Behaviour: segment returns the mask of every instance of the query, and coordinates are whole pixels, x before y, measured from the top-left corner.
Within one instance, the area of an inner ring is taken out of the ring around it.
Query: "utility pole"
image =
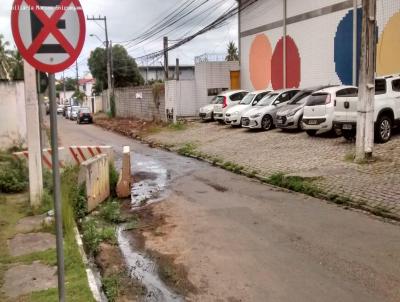
[[[176,58],[175,74],[175,78],[178,82],[180,79],[180,63],[179,58]]]
[[[357,125],[356,158],[357,161],[361,161],[372,156],[374,144],[374,108],[375,86],[375,69],[376,55],[375,57],[376,47],[375,33],[376,27],[376,0],[362,0],[363,13],[362,30],[361,55],[359,90],[358,116]]]
[[[165,78],[165,82],[168,81],[169,77],[169,72],[168,55],[168,37],[164,37],[164,60]]]
[[[28,161],[29,169],[29,176],[30,200],[31,206],[35,208],[40,207],[43,193],[42,157],[42,153],[40,141],[40,131],[39,112],[37,95],[36,84],[36,70],[24,60],[24,72],[26,115],[27,133],[29,157]]]
[[[107,110],[110,111],[111,99],[112,80],[111,69],[111,64],[110,45],[108,35],[108,31],[107,20],[106,16],[102,17],[101,16],[97,17],[91,16],[93,17],[87,17],[88,22],[89,21],[104,21],[104,26],[106,42],[106,46],[107,66],[107,80],[108,84],[107,95],[107,102],[108,102],[107,106]]]

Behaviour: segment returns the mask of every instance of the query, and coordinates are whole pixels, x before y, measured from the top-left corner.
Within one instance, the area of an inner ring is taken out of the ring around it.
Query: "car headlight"
[[[253,118],[257,118],[261,117],[261,113],[257,113],[257,114],[251,116],[251,118],[255,119]]]
[[[232,115],[239,115],[240,114],[239,111],[235,111]]]
[[[287,117],[291,117],[295,115],[300,109],[296,109],[298,110],[294,110],[288,113],[287,116]]]

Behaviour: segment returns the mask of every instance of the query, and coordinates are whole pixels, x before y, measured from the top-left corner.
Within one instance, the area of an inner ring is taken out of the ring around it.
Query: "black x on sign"
[[[44,72],[55,73],[64,70],[73,64],[79,56],[84,44],[86,30],[85,23],[85,18],[79,0],[15,0],[12,11],[12,29],[15,42],[21,54],[27,62],[37,69]]]

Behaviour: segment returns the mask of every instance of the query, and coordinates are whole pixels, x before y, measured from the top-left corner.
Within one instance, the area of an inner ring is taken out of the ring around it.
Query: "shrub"
[[[121,217],[120,205],[117,201],[111,200],[110,200],[101,208],[100,212],[100,216],[106,221],[110,223],[118,223],[122,222]]]
[[[117,275],[113,275],[102,279],[103,289],[106,296],[109,302],[115,302],[119,294],[119,290],[120,284],[119,278]]]
[[[96,254],[99,250],[99,246],[101,242],[102,241],[97,228],[97,223],[93,220],[89,220],[84,222],[82,226],[83,234],[83,241],[87,250],[90,254]]]
[[[26,166],[24,161],[16,158],[10,155],[1,153],[0,156],[0,192],[9,193],[18,193],[22,192],[26,190],[28,186],[28,170]]]
[[[117,195],[116,192],[116,188],[119,178],[119,174],[114,165],[115,164],[110,163],[109,172],[109,178],[111,195],[114,197],[118,196]]]

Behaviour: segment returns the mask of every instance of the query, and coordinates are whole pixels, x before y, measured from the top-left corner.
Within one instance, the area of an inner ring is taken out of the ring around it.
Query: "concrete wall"
[[[195,80],[183,80],[177,81],[173,80],[166,83],[166,109],[170,109],[175,108],[178,117],[191,117],[195,116],[198,109],[197,106],[196,97]]]
[[[107,154],[101,154],[103,155],[98,155],[88,160],[81,164],[81,167],[79,179],[81,183],[85,182],[86,187],[87,201],[88,202],[87,207],[89,212],[93,211],[98,205],[107,199],[110,195],[109,168],[109,160]]]
[[[333,0],[287,0],[287,79],[288,87],[304,87],[322,84],[352,84],[353,34],[353,1]],[[242,88],[250,90],[269,88],[279,89],[283,87],[283,0],[260,0],[240,14],[241,50],[241,76]],[[400,33],[400,0],[377,0],[377,18],[379,38],[377,61],[377,71],[380,75],[400,73],[400,60],[396,54],[400,53],[400,44],[398,40]],[[359,0],[358,20],[358,38],[361,38],[361,1]],[[359,46],[357,56],[359,57]]]
[[[154,99],[152,86],[144,86],[142,87],[135,87],[121,88],[115,89],[116,113],[117,117],[126,118],[137,118],[147,120],[166,120],[165,107],[165,92],[160,93],[159,103],[159,107],[157,109],[156,103]]]
[[[6,149],[10,147],[15,143],[18,143],[22,141],[26,142],[27,129],[26,126],[25,99],[24,84],[23,82],[0,82],[0,149]]]
[[[140,73],[145,81],[158,80],[164,81],[165,75],[164,69],[163,66],[149,66],[148,68],[145,66],[139,66],[139,69]],[[181,66],[180,69],[180,79],[183,80],[193,80],[194,78],[195,71],[195,67],[193,66]],[[169,78],[171,79],[175,79],[175,66],[170,66],[169,69]]]

